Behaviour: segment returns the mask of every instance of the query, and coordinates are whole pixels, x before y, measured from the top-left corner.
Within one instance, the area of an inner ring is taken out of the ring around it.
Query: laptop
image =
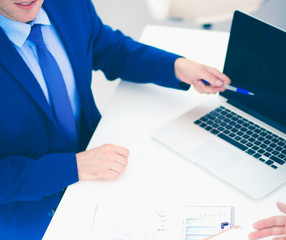
[[[223,72],[230,77],[232,81],[231,85],[251,92],[253,95],[240,93],[228,90],[219,94],[217,100],[199,106],[189,111],[151,133],[153,138],[183,156],[188,160],[198,165],[239,190],[254,199],[261,199],[286,182],[286,73],[286,32],[262,21],[239,11],[235,11],[232,24],[224,68]]]

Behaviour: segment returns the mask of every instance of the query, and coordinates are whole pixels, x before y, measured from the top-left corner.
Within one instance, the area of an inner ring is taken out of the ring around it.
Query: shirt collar
[[[51,25],[50,21],[44,9],[42,8],[41,8],[36,18],[29,24],[24,23],[12,20],[8,18],[7,18],[0,14],[0,26],[4,31],[9,39],[16,45],[20,48],[22,47],[29,35],[31,30],[31,26],[35,24],[47,25]]]

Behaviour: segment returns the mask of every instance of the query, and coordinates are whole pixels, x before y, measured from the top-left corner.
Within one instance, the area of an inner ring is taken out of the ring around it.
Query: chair
[[[251,12],[257,10],[258,8],[264,0],[146,0],[149,9],[153,17],[158,20],[163,20],[167,18],[184,19],[192,21],[197,24],[204,25],[226,20],[231,19],[235,10],[239,10],[245,12]]]

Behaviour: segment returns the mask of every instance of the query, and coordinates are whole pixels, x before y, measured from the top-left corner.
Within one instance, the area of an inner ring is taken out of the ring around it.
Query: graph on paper
[[[232,217],[232,207],[227,206],[219,207],[207,207],[179,207],[165,210],[135,209],[122,209],[117,211],[115,215],[115,225],[113,229],[113,240],[172,240],[176,239],[181,240],[201,240],[220,232],[224,229],[229,227],[233,224]]]
[[[191,207],[185,215],[183,219],[183,235],[181,239],[186,240],[201,240],[211,236],[229,227],[233,224],[232,217],[232,207]]]

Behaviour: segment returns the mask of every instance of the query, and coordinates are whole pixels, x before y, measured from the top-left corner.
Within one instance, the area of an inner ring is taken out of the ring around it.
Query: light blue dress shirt
[[[47,47],[56,60],[61,70],[67,89],[68,93],[71,103],[73,111],[77,124],[79,120],[80,110],[79,98],[75,82],[73,71],[71,65],[64,47],[55,29],[52,25],[44,9],[40,9],[40,10],[36,18],[29,24],[19,22],[12,20],[0,15],[0,26],[14,45],[16,49],[19,53],[27,65],[34,75],[43,91],[43,92],[49,104],[50,102],[47,88],[38,60],[38,58],[35,44],[27,39],[31,30],[31,26],[34,24],[41,24],[43,37]],[[17,68],[17,63],[15,63],[15,72]]]

